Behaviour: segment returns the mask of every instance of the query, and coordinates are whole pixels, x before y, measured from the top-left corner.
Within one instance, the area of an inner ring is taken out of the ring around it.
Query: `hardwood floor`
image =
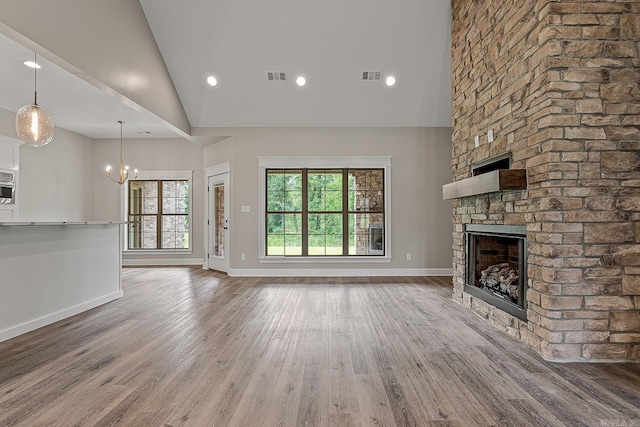
[[[640,426],[640,364],[554,364],[543,361],[531,349],[507,336],[451,300],[450,278],[234,278],[198,268],[127,268],[123,272],[124,298],[58,323],[0,344],[0,426],[508,426]]]

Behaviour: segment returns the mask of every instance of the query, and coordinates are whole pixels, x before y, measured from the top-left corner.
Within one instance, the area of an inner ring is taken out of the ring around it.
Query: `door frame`
[[[212,241],[210,229],[214,214],[211,201],[212,194],[209,188],[209,179],[219,175],[227,175],[225,182],[225,218],[227,221],[227,229],[225,235],[224,260],[224,271],[217,267],[216,270],[227,272],[230,267],[229,263],[230,261],[229,256],[231,252],[231,234],[232,230],[230,221],[228,221],[231,214],[231,201],[230,180],[231,165],[228,161],[205,169],[204,184],[204,190],[205,210],[203,230],[204,255],[203,269],[212,269],[212,264],[210,255],[210,249]]]

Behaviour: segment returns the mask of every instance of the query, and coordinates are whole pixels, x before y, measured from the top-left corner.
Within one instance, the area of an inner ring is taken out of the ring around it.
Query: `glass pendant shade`
[[[54,123],[52,117],[43,109],[34,103],[30,105],[25,105],[18,110],[15,121],[16,127],[16,131],[20,139],[27,144],[34,147],[41,147],[49,143],[53,139],[54,131]]]
[[[35,147],[41,147],[52,141],[54,132],[54,123],[52,117],[43,109],[37,104],[37,70],[39,66],[37,62],[37,57],[34,53],[34,59],[32,68],[34,69],[34,101],[32,104],[23,106],[17,111],[15,121],[16,131],[20,139],[28,145]]]

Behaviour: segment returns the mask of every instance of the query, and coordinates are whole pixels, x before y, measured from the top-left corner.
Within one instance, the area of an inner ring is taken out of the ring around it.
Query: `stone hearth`
[[[500,0],[488,2],[465,0],[452,2],[453,182],[472,177],[471,166],[510,153],[513,169],[527,169],[528,189],[454,198],[453,202],[454,252],[453,299],[469,307],[516,338],[527,342],[549,360],[640,360],[640,84],[640,2],[583,1],[577,2]],[[465,292],[465,229],[468,224],[501,224],[527,227],[528,255],[527,321],[519,319]],[[488,131],[492,131],[495,139],[489,143]]]

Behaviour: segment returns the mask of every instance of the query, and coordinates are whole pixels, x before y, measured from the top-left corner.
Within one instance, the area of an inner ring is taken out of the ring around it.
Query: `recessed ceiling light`
[[[24,65],[31,68],[40,69],[41,67],[39,64],[33,61],[29,60],[24,60],[26,61],[22,61]]]
[[[217,84],[218,83],[216,78],[214,76],[210,76],[208,77],[207,78],[207,82],[210,86],[215,87]]]
[[[301,87],[302,87],[306,85],[306,81],[305,77],[302,76],[298,76],[296,80],[296,84]]]
[[[393,76],[388,76],[385,81],[385,84],[389,87],[391,87],[395,85],[396,81],[395,77]]]

